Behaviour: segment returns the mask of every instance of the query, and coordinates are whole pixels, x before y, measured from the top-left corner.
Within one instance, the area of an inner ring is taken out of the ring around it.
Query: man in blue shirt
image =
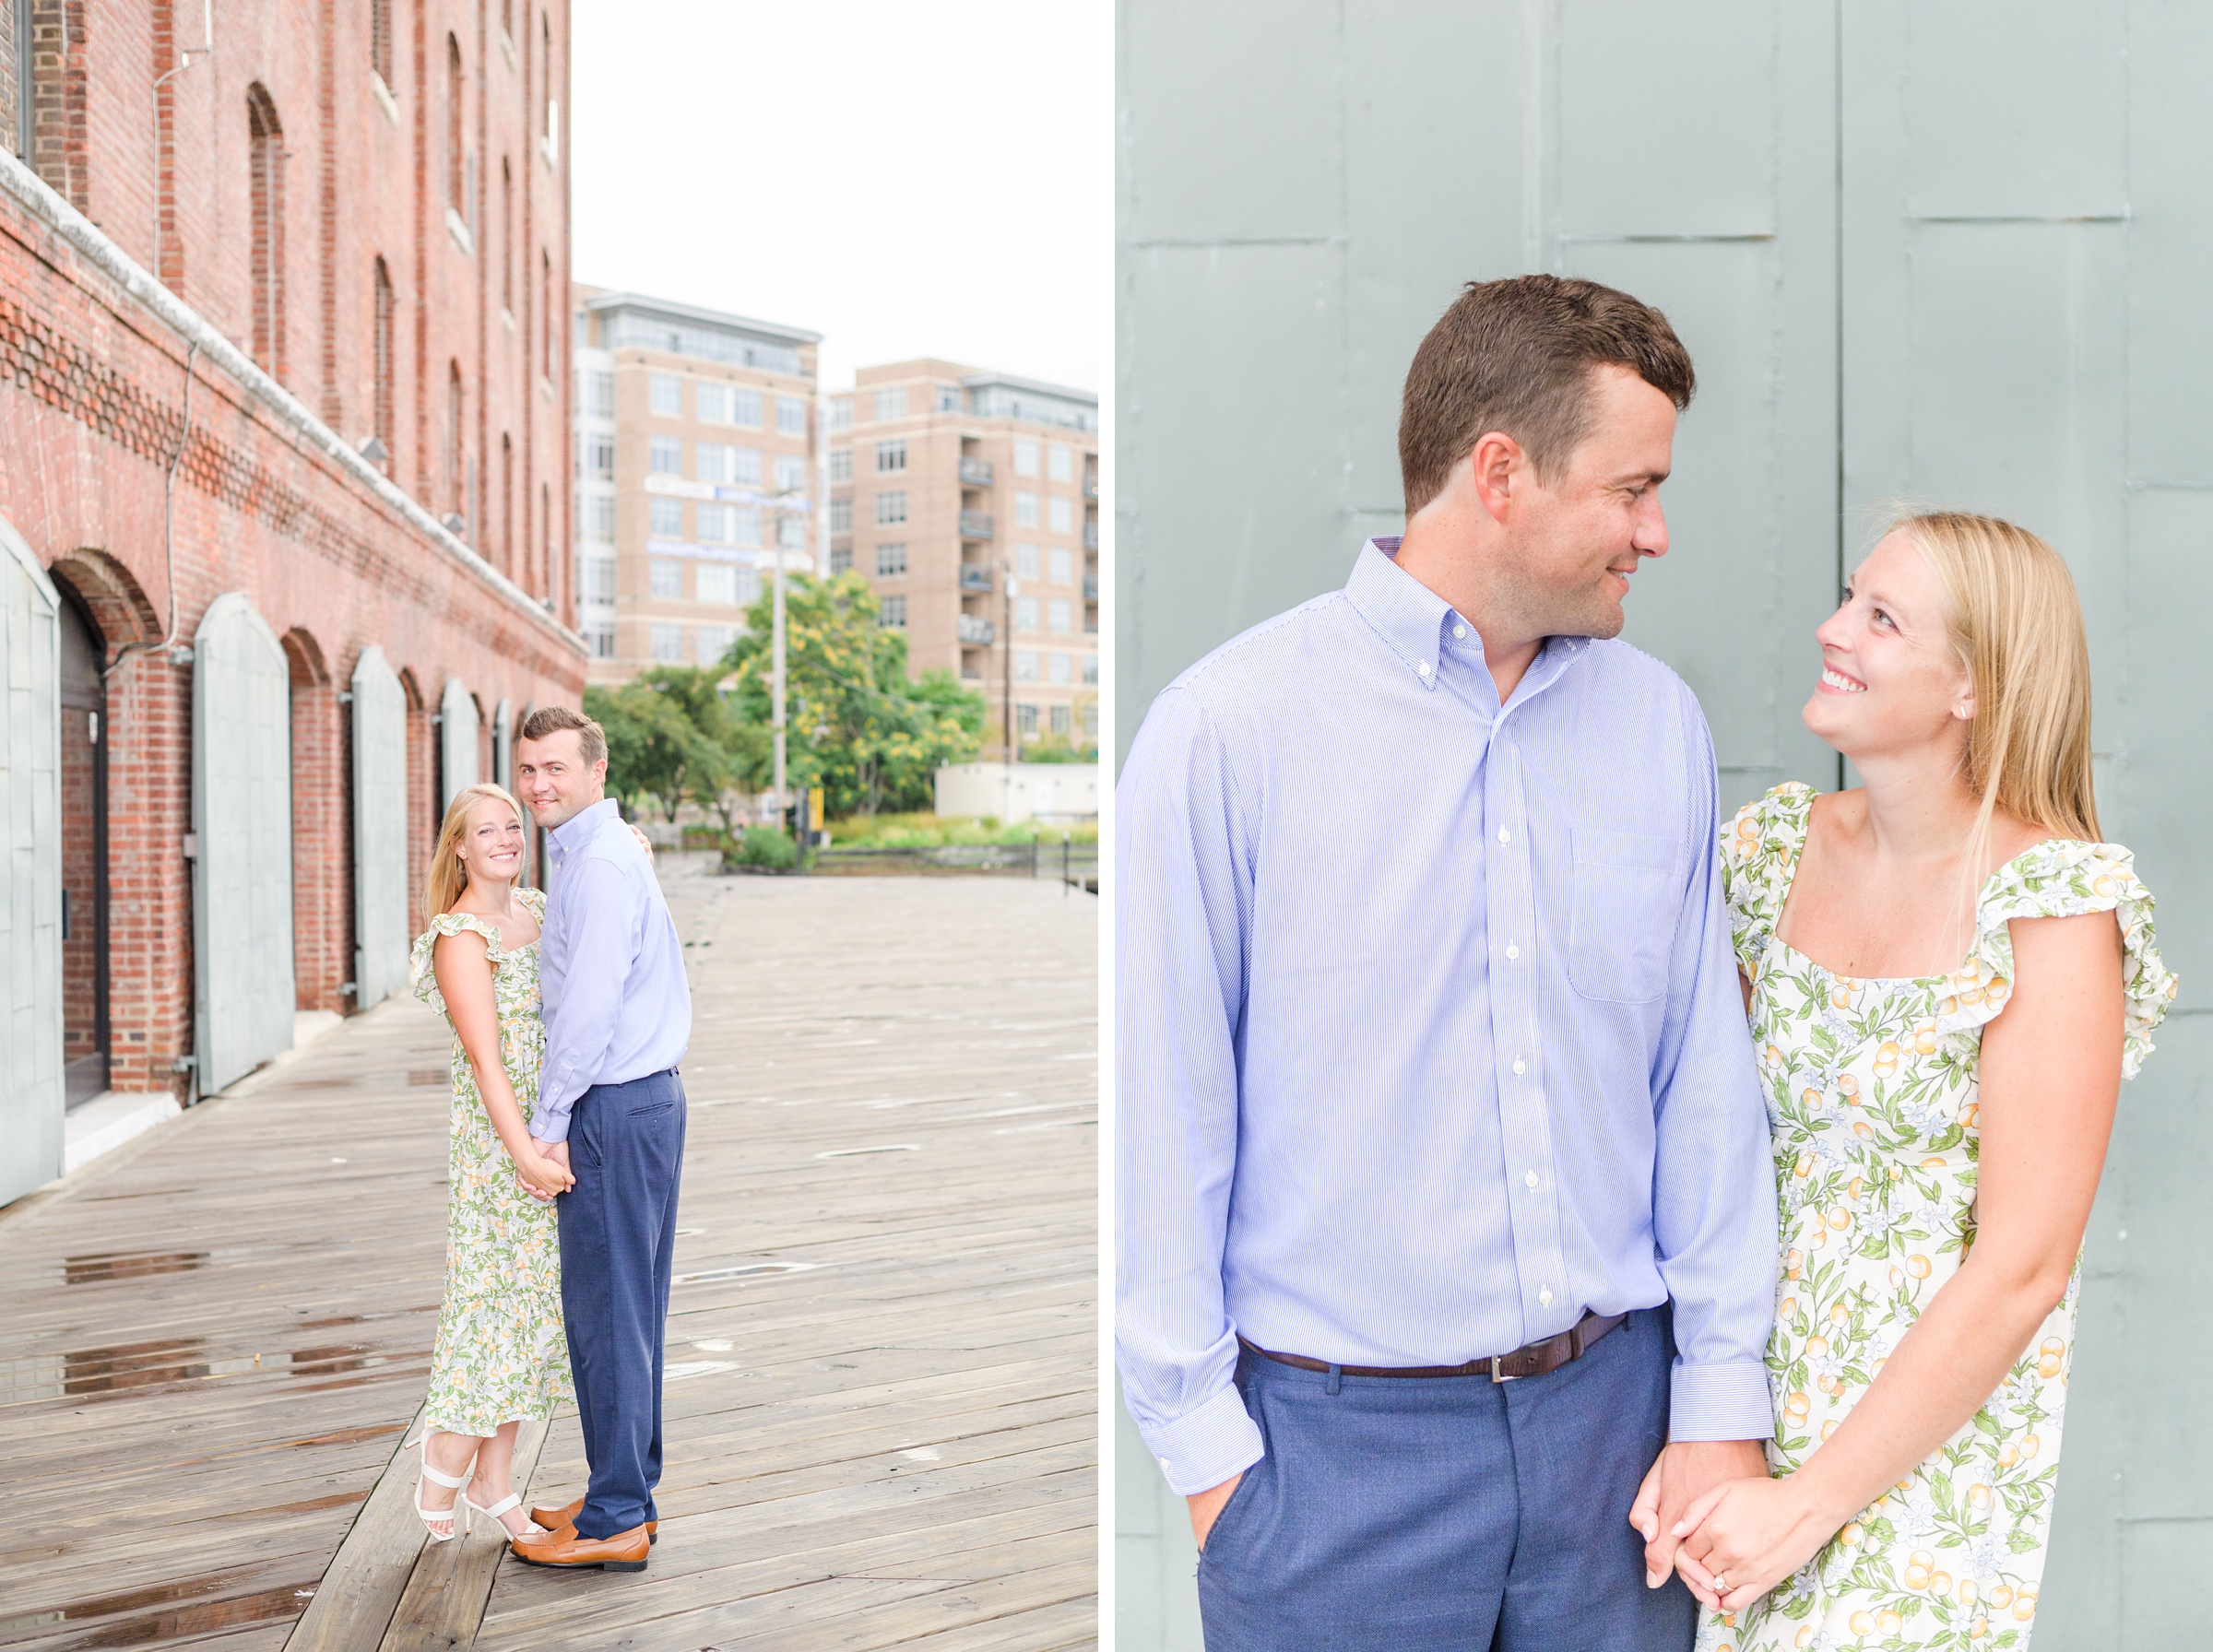
[[[1657,494],[1694,382],[1688,356],[1659,312],[1594,283],[1531,277],[1470,286],[1424,341],[1407,376],[1400,437],[1408,530],[1362,548],[1346,585],[1226,643],[1161,693],[1137,738],[1118,790],[1118,1358],[1130,1410],[1173,1489],[1190,1500],[1209,1652],[1292,1648],[1688,1648],[1697,1604],[1673,1572],[1675,1519],[1719,1480],[1761,1473],[1777,1224],[1766,1127],[1718,882],[1714,757],[1696,699],[1668,668],[1617,640],[1630,575],[1668,546]]]
[[[547,1041],[530,1131],[542,1149],[572,1171],[575,1185],[558,1198],[563,1318],[591,1480],[586,1496],[563,1508],[529,1511],[547,1535],[515,1540],[516,1557],[539,1565],[643,1571],[658,1520],[652,1494],[661,1473],[663,1351],[687,1106],[677,1068],[689,1041],[691,1009],[680,942],[647,856],[604,793],[608,749],[598,724],[566,707],[542,707],[526,720],[517,749],[518,792],[548,835],[552,884],[538,952]]]

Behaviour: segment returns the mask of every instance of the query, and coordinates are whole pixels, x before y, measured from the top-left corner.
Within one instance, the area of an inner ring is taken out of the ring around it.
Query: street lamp
[[[772,496],[768,502],[774,513],[773,631],[773,708],[775,805],[779,820],[789,806],[787,785],[787,606],[785,574],[784,523],[790,515],[805,513],[810,503],[804,490],[791,490]]]

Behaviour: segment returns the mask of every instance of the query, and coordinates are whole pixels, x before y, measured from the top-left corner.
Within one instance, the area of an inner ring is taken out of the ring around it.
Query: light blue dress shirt
[[[593,1085],[628,1082],[677,1066],[689,1044],[691,1008],[680,942],[647,856],[621,819],[617,803],[609,798],[586,808],[547,834],[552,882],[538,954],[547,1044],[530,1128],[534,1138],[546,1141],[566,1140],[574,1103]]]
[[[1773,1423],[1764,1370],[1779,1243],[1768,1133],[1720,891],[1711,740],[1694,695],[1668,668],[1619,641],[1551,638],[1501,708],[1474,628],[1395,563],[1392,537],[1366,545],[1346,585],[1226,643],[1161,693],[1139,733],[1117,790],[1118,1354],[1130,1409],[1177,1493],[1211,1488],[1260,1458],[1263,1444],[1232,1384],[1239,1334],[1263,1348],[1357,1366],[1440,1366],[1506,1352],[1601,1315],[1675,1303],[1674,1438],[1766,1439]]]

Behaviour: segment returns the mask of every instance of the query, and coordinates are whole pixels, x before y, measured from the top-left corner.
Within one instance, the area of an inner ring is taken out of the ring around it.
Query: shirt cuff
[[[1678,1359],[1673,1370],[1669,1433],[1670,1441],[1769,1440],[1775,1434],[1775,1419],[1764,1363],[1753,1360],[1691,1365]]]
[[[1246,1410],[1239,1391],[1231,1384],[1202,1404],[1173,1421],[1140,1429],[1173,1492],[1187,1496],[1212,1489],[1258,1462],[1265,1454],[1259,1428]]]
[[[569,1109],[554,1111],[544,1108],[542,1104],[533,1115],[529,1127],[531,1137],[540,1142],[552,1143],[564,1141],[569,1131],[571,1113]]]

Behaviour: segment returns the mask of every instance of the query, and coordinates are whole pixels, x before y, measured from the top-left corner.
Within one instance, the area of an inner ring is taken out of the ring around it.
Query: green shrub
[[[798,864],[799,851],[795,841],[782,831],[772,827],[751,827],[743,832],[733,852],[726,850],[725,866],[771,871],[792,870]]]

